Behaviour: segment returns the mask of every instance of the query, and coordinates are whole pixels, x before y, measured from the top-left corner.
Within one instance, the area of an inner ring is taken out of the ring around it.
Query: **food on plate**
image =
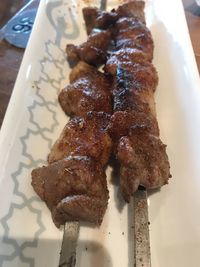
[[[66,50],[69,61],[76,65],[72,70],[69,77],[70,83],[59,94],[59,102],[66,114],[73,116],[66,125],[58,139],[53,146],[48,158],[49,165],[33,170],[32,175],[32,185],[38,195],[44,200],[51,211],[54,222],[58,227],[67,221],[80,220],[101,224],[108,202],[108,194],[105,170],[111,154],[115,157],[120,168],[120,189],[125,201],[129,202],[131,197],[140,185],[148,189],[159,187],[167,183],[170,176],[170,169],[165,146],[159,138],[159,130],[156,115],[154,95],[158,81],[158,76],[155,68],[152,63],[154,45],[151,34],[145,24],[144,1],[132,1],[123,4],[109,12],[99,10],[92,7],[84,8],[83,13],[89,40],[78,46],[69,43]],[[98,71],[97,66],[104,64],[103,71]],[[109,48],[112,43],[112,52]]]
[[[62,132],[60,136],[53,146],[50,153],[48,157],[48,162],[51,163],[59,160],[71,155],[87,156],[90,157],[101,164],[103,166],[105,166],[110,156],[112,145],[112,141],[106,129],[108,125],[110,117],[109,115],[103,112],[90,112],[84,117],[74,117],[67,123]]]
[[[91,33],[93,29],[107,29],[110,27],[115,26],[116,21],[120,18],[123,17],[130,17],[142,22],[143,23],[145,23],[144,5],[145,5],[143,1],[131,1],[120,5],[116,10],[114,9],[110,11],[112,12],[101,11],[95,7],[87,7],[83,9],[83,15],[85,22],[87,33],[89,34]]]
[[[88,221],[96,224],[100,224],[106,209],[108,200],[108,194],[105,171],[100,164],[88,157],[84,156],[68,156],[49,165],[33,170],[32,175],[32,184],[36,192],[40,197],[45,202],[52,213],[52,217],[55,224],[58,228],[67,221],[81,220]]]
[[[102,31],[93,32],[90,34],[86,42],[85,42],[80,45],[76,46],[72,44],[67,44],[66,49],[67,57],[69,62],[72,66],[78,63],[80,60],[92,65],[97,66],[101,65],[105,63],[107,58],[107,48],[109,47],[111,40],[111,35],[109,30],[105,31],[101,30]]]
[[[61,106],[67,115],[71,115],[84,116],[90,111],[103,111],[110,114],[112,113],[112,97],[110,89],[111,83],[108,77],[103,73],[99,71],[94,67],[83,62],[79,62],[73,69],[70,76],[73,81],[63,89],[61,91],[58,98]]]

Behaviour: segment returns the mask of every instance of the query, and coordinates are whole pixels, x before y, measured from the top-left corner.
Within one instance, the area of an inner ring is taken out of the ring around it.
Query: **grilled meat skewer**
[[[98,71],[93,67],[83,62],[79,62],[70,74],[70,84],[59,94],[59,101],[66,114],[77,115],[69,121],[58,140],[53,147],[49,157],[49,165],[32,171],[33,186],[35,190],[51,210],[54,221],[57,226],[69,220],[84,220],[97,223],[101,222],[107,205],[108,195],[105,177],[105,169],[111,150],[112,142],[107,131],[113,139],[114,146],[113,150],[120,164],[120,186],[124,198],[128,203],[131,196],[141,184],[147,188],[155,188],[167,183],[169,176],[169,165],[165,147],[159,139],[159,131],[156,119],[155,105],[153,95],[158,82],[157,72],[151,62],[153,55],[153,43],[151,35],[145,25],[143,8],[145,4],[141,1],[133,2],[124,4],[110,13],[98,13],[88,27],[94,26],[101,22],[104,28],[100,35],[109,33],[109,42],[111,37],[114,38],[116,49],[109,58],[105,66],[105,74]],[[68,46],[68,56],[75,59],[84,61],[95,66],[99,64],[92,52],[84,58],[79,55],[81,48],[91,52],[90,47],[102,48],[105,54],[109,44],[103,44],[103,38],[98,40],[97,35],[90,34],[87,42],[80,46],[75,48]],[[104,113],[112,113],[112,101],[112,97],[114,113],[110,120],[110,115]],[[69,171],[68,161],[75,168]],[[50,198],[52,189],[56,191]],[[80,172],[81,168],[85,168],[85,172]],[[88,184],[85,188],[82,183]],[[91,207],[91,203],[96,206]],[[78,57],[74,56],[77,52]]]
[[[52,213],[52,217],[54,222],[58,227],[68,221],[78,220],[91,222],[96,224],[100,224],[106,209],[109,196],[108,194],[105,171],[105,165],[108,161],[111,152],[112,142],[106,130],[109,120],[109,115],[102,112],[89,112],[84,118],[80,117],[75,117],[70,120],[65,127],[59,138],[54,145],[49,155],[48,159],[49,165],[38,168],[32,171],[32,186],[41,199],[45,201]]]
[[[159,187],[167,183],[170,176],[168,158],[166,152],[166,147],[159,138],[159,132],[156,115],[154,96],[154,92],[158,83],[158,77],[155,68],[151,62],[153,55],[153,41],[150,33],[144,23],[140,22],[133,18],[121,17],[116,21],[114,39],[116,45],[116,49],[108,60],[104,68],[104,70],[113,76],[113,89],[114,113],[111,118],[109,129],[112,138],[114,142],[114,152],[120,165],[120,188],[125,201],[129,202],[131,196],[138,188],[141,185],[148,189]]]

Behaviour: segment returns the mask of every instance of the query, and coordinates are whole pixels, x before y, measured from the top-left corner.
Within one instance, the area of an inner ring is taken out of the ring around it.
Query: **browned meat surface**
[[[146,189],[159,187],[167,183],[170,176],[168,159],[165,148],[166,146],[159,140],[159,132],[156,120],[155,106],[153,93],[157,82],[157,75],[154,71],[155,78],[153,74],[148,83],[145,79],[145,71],[142,79],[140,76],[134,76],[131,70],[124,65],[124,69],[117,68],[115,82],[113,87],[114,103],[114,114],[112,115],[110,124],[108,128],[114,143],[114,151],[117,151],[116,156],[120,164],[120,187],[125,201],[129,202],[131,195],[137,190],[139,185],[143,185]],[[139,71],[143,63],[138,63],[137,68]]]
[[[159,131],[156,119],[156,115],[154,97],[154,92],[158,83],[158,78],[156,70],[152,63],[154,45],[150,31],[145,27],[144,10],[144,3],[135,1],[124,4],[115,11],[120,17],[115,24],[114,38],[116,49],[108,60],[104,68],[106,72],[113,76],[113,88],[114,113],[111,118],[108,130],[113,141],[113,150],[120,165],[120,186],[124,198],[128,203],[131,195],[137,190],[139,185],[143,185],[146,189],[159,187],[167,183],[170,175],[168,158],[166,152],[166,147],[159,138]]]
[[[117,68],[117,76],[115,80],[115,83],[113,87],[114,103],[114,111],[129,111],[129,112],[133,110],[139,112],[143,112],[147,114],[148,117],[150,113],[155,117],[156,117],[154,97],[153,92],[157,83],[157,76],[156,72],[152,72],[149,76],[147,71],[147,74],[141,65],[138,64],[132,68],[131,72],[127,71],[123,68]],[[135,68],[135,73],[133,72]],[[146,77],[145,74],[146,73]]]
[[[94,112],[90,112],[85,118],[81,117],[75,117],[70,120],[65,127],[62,132],[59,138],[53,146],[48,159],[49,163],[57,161],[67,156],[71,155],[88,156],[92,158],[104,166],[108,161],[110,155],[112,144],[111,140],[106,130],[109,120],[110,116],[108,114],[101,112],[98,113]]]
[[[115,24],[115,22],[119,19],[117,18],[125,17],[129,17],[134,19],[140,21],[145,24],[144,6],[144,2],[142,1],[132,1],[128,2],[121,5],[115,10],[114,8],[111,12],[101,11],[94,7],[87,7],[83,9],[83,15],[86,27],[87,33],[90,34],[94,28],[101,29],[107,29]]]
[[[121,5],[116,9],[116,13],[120,16],[118,17],[130,17],[138,20],[145,24],[145,18],[144,9],[145,5],[144,1],[128,1],[128,2]]]
[[[137,49],[131,48],[122,48],[124,49],[120,49],[115,52],[112,53],[110,58],[107,61],[104,67],[104,70],[114,76],[116,76],[117,73],[116,72],[118,67],[124,67],[127,69],[131,70],[133,65],[134,64],[138,63],[142,63],[146,64],[147,60],[146,54],[141,51]]]
[[[153,56],[153,52],[154,46],[151,34],[149,30],[144,24],[139,21],[135,20],[132,18],[122,18],[117,21],[117,22],[115,26],[115,31],[116,29],[117,34],[115,38],[116,46],[117,51],[121,48],[135,48],[140,50],[145,53],[148,60],[152,62]]]
[[[111,84],[107,76],[99,71],[95,68],[84,63],[84,65],[81,63],[75,67],[72,74],[74,82],[68,85],[60,92],[59,97],[59,102],[66,114],[71,115],[84,116],[90,111],[103,111],[107,113],[112,113],[112,101],[111,92],[110,88]],[[81,66],[83,67],[81,72]],[[77,77],[81,77],[77,79]],[[85,65],[85,71],[84,69]]]
[[[32,171],[32,186],[36,192],[47,205],[51,211],[54,222],[58,227],[68,221],[74,221],[78,220],[91,222],[96,224],[100,224],[106,209],[108,200],[108,191],[107,189],[105,172],[99,164],[88,157],[74,156],[70,156],[47,166],[43,166]]]
[[[81,78],[83,78],[88,75],[89,72],[91,76],[94,72],[94,75],[96,75],[96,68],[95,68],[92,66],[82,61],[80,61],[71,71],[69,75],[70,84],[71,83],[72,83]]]
[[[88,36],[92,31],[94,29],[107,29],[115,23],[118,18],[118,14],[115,12],[111,12],[101,11],[94,7],[85,7],[87,8],[83,8],[83,15],[86,27],[87,32]]]
[[[83,11],[83,16],[85,23],[87,34],[89,35],[95,27],[95,23],[96,19],[98,16],[100,12],[96,7],[85,7],[84,9],[83,7],[82,13]]]
[[[121,164],[120,171],[120,185],[123,197],[128,203],[131,195],[137,190],[139,185],[141,185],[148,189],[158,188],[167,183],[170,176],[168,158],[166,152],[166,147],[157,136],[149,134],[145,126],[142,125],[138,126],[136,125],[131,131],[129,135],[120,139],[119,144],[117,150],[117,157]]]
[[[89,64],[96,66],[99,66],[106,62],[107,56],[107,55],[106,51],[111,41],[111,38],[110,31],[102,31],[104,30],[96,32],[90,34],[87,41],[78,46],[76,46],[72,44],[68,44],[66,48],[67,57],[69,62],[72,66],[78,63],[79,60],[84,61]]]
[[[146,58],[144,53],[136,49],[128,48],[124,48],[126,49],[121,49],[116,52],[114,52],[107,62],[104,68],[106,72],[110,73],[111,75],[116,76],[117,74],[117,70],[123,69],[126,70],[127,74],[125,75],[129,75],[132,82],[135,80],[135,84],[138,88],[141,87],[148,87],[148,89],[152,89],[154,91],[158,83],[158,79],[157,72],[153,64],[145,60]]]
[[[51,211],[54,222],[58,227],[68,221],[80,220],[100,224],[106,209],[108,200],[108,193],[105,172],[105,167],[108,162],[112,148],[120,167],[120,188],[125,201],[129,202],[131,196],[141,185],[148,189],[159,187],[167,183],[170,176],[168,158],[166,152],[166,147],[159,138],[159,131],[156,119],[154,92],[158,83],[158,78],[156,70],[152,63],[154,45],[150,31],[145,27],[144,6],[144,1],[132,1],[123,4],[110,12],[103,12],[93,8],[84,8],[83,13],[88,34],[88,41],[78,46],[69,44],[66,49],[68,60],[77,65],[70,73],[70,84],[63,89],[59,95],[59,101],[63,109],[68,115],[77,115],[69,120],[58,139],[53,146],[48,158],[49,165],[32,171],[32,185],[39,196],[44,200]],[[115,50],[108,60],[108,50],[111,42],[115,42]],[[107,60],[104,74],[93,67],[102,65]]]
[[[111,117],[110,122],[108,127],[108,131],[111,137],[114,144],[114,152],[115,151],[119,141],[122,136],[127,136],[132,133],[132,129],[133,127],[133,130],[136,125],[145,125],[146,127],[146,131],[147,131],[153,135],[159,135],[159,130],[157,121],[155,117],[149,116],[145,113],[132,110],[132,111],[128,112],[126,111],[116,111]]]

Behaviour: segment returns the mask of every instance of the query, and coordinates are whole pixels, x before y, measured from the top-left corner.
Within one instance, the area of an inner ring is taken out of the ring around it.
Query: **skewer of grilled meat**
[[[108,48],[111,44],[112,35],[114,30],[112,27],[116,22],[120,18],[130,18],[129,25],[133,27],[131,24],[131,18],[138,22],[138,26],[134,25],[132,36],[139,29],[141,28],[141,24],[139,21],[145,22],[144,9],[144,1],[133,1],[124,4],[120,6],[115,10],[114,9],[110,12],[100,11],[96,8],[87,7],[83,9],[83,14],[88,35],[88,40],[80,45],[68,44],[66,47],[66,51],[68,60],[71,66],[76,65],[79,61],[83,61],[87,63],[95,66],[99,66],[105,63],[108,57],[107,52]],[[137,36],[137,41],[135,38],[135,43],[134,47],[144,46],[143,36],[141,31],[139,36]],[[123,38],[123,33],[121,33],[121,34]],[[147,38],[145,36],[145,41]],[[124,44],[119,44],[122,46]],[[143,32],[146,34],[146,31]],[[147,40],[151,40],[150,38]]]
[[[71,84],[60,93],[59,100],[66,113],[76,115],[69,120],[58,139],[53,146],[49,155],[48,160],[49,165],[38,168],[32,171],[32,184],[34,189],[41,199],[45,201],[52,213],[52,217],[54,222],[58,227],[68,221],[80,220],[100,224],[106,209],[109,196],[108,194],[105,171],[105,165],[107,164],[111,151],[112,145],[112,141],[106,129],[110,120],[110,114],[105,112],[111,112],[111,94],[108,89],[109,81],[106,75],[98,71],[93,67],[81,61],[70,73],[70,80]],[[63,100],[64,95],[70,96],[69,90],[73,90],[70,101],[66,108],[66,100]],[[81,106],[81,101],[87,104]]]
[[[54,145],[49,155],[48,159],[49,165],[38,168],[32,171],[32,184],[34,189],[41,199],[45,201],[52,213],[52,217],[54,222],[58,227],[68,221],[80,220],[100,224],[106,209],[109,196],[108,194],[105,171],[105,166],[111,153],[112,142],[106,130],[105,130],[109,122],[109,115],[102,112],[90,112],[84,117],[75,117],[70,120],[65,127],[59,138]]]
[[[114,147],[117,158],[120,164],[120,186],[124,198],[128,203],[130,200],[130,196],[138,189],[139,185],[143,185],[146,189],[159,187],[167,183],[170,176],[168,158],[166,152],[166,147],[159,138],[159,131],[156,116],[154,97],[154,92],[158,82],[157,72],[151,62],[153,55],[153,43],[151,35],[145,24],[140,22],[131,17],[123,17],[118,19],[115,25],[115,36],[116,50],[108,60],[105,67],[105,71],[111,74],[114,79],[113,87],[114,109],[114,113],[111,118],[109,129],[112,138],[114,142]],[[139,46],[137,41],[139,39]]]
[[[158,81],[157,73],[151,62],[153,57],[153,42],[151,34],[145,25],[144,16],[144,3],[140,1],[135,3],[135,1],[124,4],[111,12],[102,12],[98,11],[94,8],[87,8],[82,11],[84,15],[88,32],[94,27],[111,28],[114,24],[114,30],[113,34],[116,46],[116,50],[108,60],[105,66],[105,71],[113,76],[114,80],[113,87],[114,113],[111,119],[109,130],[114,143],[114,150],[121,165],[121,189],[125,200],[129,201],[130,197],[137,189],[140,184],[148,188],[158,187],[166,183],[170,175],[168,159],[165,151],[165,147],[159,139],[159,131],[156,116],[154,98],[153,94],[156,88]],[[159,163],[155,155],[149,150],[153,150],[162,159]],[[93,13],[89,22],[87,20],[89,12]],[[140,138],[143,132],[143,139]]]
[[[53,146],[48,157],[48,161],[49,165],[33,170],[32,175],[32,184],[35,190],[42,200],[44,200],[51,211],[53,220],[58,227],[68,221],[80,220],[100,224],[106,209],[108,200],[108,194],[105,171],[105,167],[111,153],[112,141],[106,130],[109,122],[112,111],[112,103],[110,87],[111,83],[108,76],[98,70],[94,67],[82,61],[80,61],[72,70],[69,77],[70,84],[61,91],[58,98],[61,106],[67,115],[75,115],[65,126],[60,136]]]
[[[154,99],[154,92],[158,83],[158,79],[156,70],[152,63],[154,46],[151,34],[145,24],[144,13],[144,2],[140,1],[137,2],[133,1],[117,7],[119,8],[110,12],[95,12],[95,8],[87,8],[83,11],[89,33],[92,27],[101,27],[104,29],[111,27],[115,29],[113,35],[116,49],[108,59],[104,68],[106,72],[112,75],[114,80],[113,87],[114,110],[109,127],[110,134],[114,142],[114,152],[121,165],[120,172],[121,190],[125,200],[129,202],[131,196],[137,189],[140,184],[147,188],[155,188],[167,183],[170,176],[168,158],[166,152],[166,146],[159,140],[159,130],[156,118],[155,104]],[[89,13],[93,14],[90,20],[87,19]]]

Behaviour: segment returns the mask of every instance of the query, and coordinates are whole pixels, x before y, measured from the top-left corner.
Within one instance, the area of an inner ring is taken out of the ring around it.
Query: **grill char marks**
[[[166,152],[166,147],[159,138],[159,132],[156,115],[154,95],[158,82],[158,78],[156,70],[152,63],[154,46],[151,34],[145,25],[144,14],[144,3],[130,2],[119,7],[116,11],[118,18],[114,27],[114,40],[116,50],[112,53],[103,69],[113,77],[113,83],[112,90],[114,105],[114,114],[112,115],[110,124],[108,128],[114,144],[114,152],[120,164],[120,185],[123,197],[128,203],[132,194],[137,190],[140,184],[148,189],[159,187],[167,183],[170,176],[168,158]],[[140,8],[135,12],[134,7],[135,3]]]

